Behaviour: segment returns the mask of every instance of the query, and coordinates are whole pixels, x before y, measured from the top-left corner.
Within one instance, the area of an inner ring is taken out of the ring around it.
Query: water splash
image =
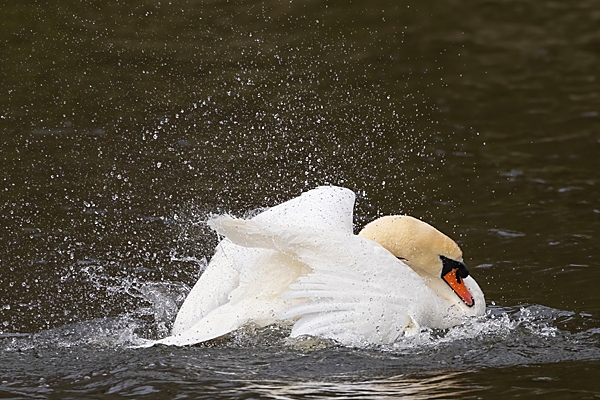
[[[134,311],[110,318],[100,318],[64,325],[60,327],[30,334],[17,334],[5,333],[0,335],[0,349],[7,351],[20,351],[78,347],[82,346],[97,349],[109,349],[134,347],[147,343],[149,338],[154,339],[168,335],[177,312],[190,289],[187,285],[181,283],[167,282],[138,282],[134,279],[125,279],[121,280],[109,279],[102,275],[95,272],[98,268],[90,268],[86,270],[91,280],[103,290],[115,292],[125,292],[130,296],[143,300],[143,305]]]
[[[425,328],[415,335],[405,337],[391,346],[391,350],[402,350],[408,348],[436,346],[452,343],[463,340],[505,340],[520,330],[533,336],[542,337],[555,337],[560,330],[551,324],[564,312],[540,306],[522,307],[516,313],[502,308],[491,306],[484,316],[468,319],[461,325],[442,330]],[[545,311],[542,319],[540,309]]]
[[[21,352],[30,350],[39,351],[65,348],[84,347],[95,349],[110,349],[126,347],[140,343],[141,339],[136,332],[144,325],[143,321],[130,315],[123,315],[116,318],[101,318],[63,326],[33,334],[3,334],[0,338],[0,349],[5,352]]]
[[[158,337],[162,337],[166,336],[170,333],[173,322],[181,305],[184,301],[191,288],[182,283],[162,282],[158,283],[154,282],[148,282],[134,288],[140,297],[151,305],[145,308],[139,309],[137,313],[143,315],[149,315],[153,317],[153,324],[150,330],[151,336]]]
[[[225,337],[200,346],[226,350],[277,349],[285,353],[308,353],[328,351],[359,351],[374,357],[401,358],[403,368],[430,370],[434,366],[462,370],[466,368],[514,365],[572,360],[600,360],[600,323],[587,314],[561,310],[534,304],[511,307],[488,306],[487,315],[466,320],[462,325],[446,329],[423,329],[415,335],[405,337],[392,345],[378,346],[368,345],[353,348],[341,347],[335,341],[311,337],[290,338],[291,326],[287,324],[263,327],[247,326]],[[106,292],[124,294],[136,300],[139,307],[115,317],[96,319],[65,325],[33,334],[15,334],[5,333],[0,336],[0,349],[7,352],[22,351],[40,351],[81,347],[95,349],[114,349],[136,347],[168,335],[178,310],[190,289],[187,285],[175,281],[145,282],[133,277],[117,277],[106,274],[101,264],[92,261],[81,264],[81,272],[93,286]],[[201,269],[206,266],[206,260],[173,251],[170,257],[177,262],[193,262]]]

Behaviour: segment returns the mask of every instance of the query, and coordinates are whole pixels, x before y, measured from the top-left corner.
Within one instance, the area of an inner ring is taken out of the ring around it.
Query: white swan
[[[214,257],[188,296],[177,316],[171,336],[158,342],[169,345],[190,345],[222,336],[251,322],[263,326],[285,320],[293,323],[291,336],[310,335],[333,339],[348,345],[379,344],[392,343],[403,335],[417,332],[420,327],[445,328],[460,324],[465,317],[482,315],[485,311],[484,295],[463,262],[461,251],[455,242],[428,224],[408,216],[387,216],[371,222],[356,236],[352,231],[353,191],[338,187],[319,187],[246,220],[221,215],[209,221],[211,227],[225,237],[217,247]]]

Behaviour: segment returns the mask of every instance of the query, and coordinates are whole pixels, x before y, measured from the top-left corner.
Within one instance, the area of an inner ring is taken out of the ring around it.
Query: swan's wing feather
[[[284,297],[297,298],[306,298],[308,301],[292,307],[279,314],[283,319],[298,319],[293,328],[292,336],[311,335],[324,336],[335,339],[345,344],[360,345],[367,343],[393,343],[408,329],[413,329],[418,326],[412,316],[416,314],[420,303],[416,300],[418,292],[429,290],[414,272],[378,245],[358,237],[354,242],[354,249],[359,249],[352,264],[339,263],[321,258],[311,260],[310,264],[315,271],[290,287]],[[337,271],[346,276],[339,280]]]
[[[211,261],[186,298],[178,313],[172,329],[172,334],[179,334],[190,328],[199,322],[210,312],[227,303],[230,293],[240,284],[240,271],[251,266],[265,251],[261,249],[249,249],[234,244],[226,239],[220,242]]]
[[[285,227],[298,226],[308,226],[323,229],[344,232],[352,232],[353,210],[355,199],[355,193],[346,188],[330,186],[322,186],[306,192],[297,197],[269,209],[254,217],[253,219],[262,223],[275,223]]]
[[[283,297],[290,298],[306,298],[306,302],[292,307],[279,314],[281,318],[298,318],[291,336],[310,334],[336,339],[346,344],[368,343],[390,343],[402,335],[407,328],[413,328],[417,323],[412,316],[419,313],[417,308],[423,306],[423,299],[432,296],[431,290],[416,273],[386,250],[372,241],[349,234],[309,228],[282,227],[272,224],[262,224],[257,221],[239,220],[224,216],[212,220],[211,225],[235,243],[243,246],[267,248],[282,252],[294,257],[312,268],[312,272],[298,280]],[[342,328],[348,323],[353,329]]]
[[[233,331],[249,321],[239,314],[236,310],[231,310],[226,304],[217,309],[218,312],[209,313],[201,318],[192,325],[186,329],[179,332],[173,332],[173,334],[156,342],[160,344],[180,346],[192,345],[198,343],[217,338]]]
[[[193,327],[211,312],[228,303],[231,294],[240,284],[247,272],[253,270],[265,252],[259,248],[251,249],[239,246],[226,239],[217,246],[214,255],[206,269],[188,295],[177,316],[172,333],[179,334]],[[263,223],[284,222],[289,225],[310,226],[343,232],[352,232],[352,212],[354,204],[355,196],[351,190],[339,187],[323,186],[304,193],[300,196],[273,207],[257,215],[252,219]]]
[[[238,274],[238,283],[236,287],[226,293],[226,301],[211,310],[205,310],[201,313],[193,314],[193,307],[189,307],[194,318],[186,329],[174,330],[171,337],[163,339],[160,343],[176,345],[187,345],[213,339],[233,331],[250,322],[263,326],[276,322],[278,313],[296,303],[298,301],[287,299],[283,299],[280,295],[300,276],[303,266],[283,253],[265,249],[245,249],[249,250],[260,250],[261,254],[253,260],[253,267]],[[225,285],[217,280],[204,281],[203,288],[209,294],[213,294],[214,289],[208,286],[211,282],[215,285]],[[180,313],[187,312],[183,306]],[[204,304],[204,298],[198,304]]]

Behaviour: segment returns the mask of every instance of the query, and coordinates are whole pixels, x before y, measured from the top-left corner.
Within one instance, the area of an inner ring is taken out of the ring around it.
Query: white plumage
[[[473,296],[474,305],[469,307],[440,279],[441,284],[434,280],[439,273],[437,265],[417,268],[408,261],[402,262],[392,251],[373,241],[352,233],[353,191],[337,187],[320,187],[264,212],[249,220],[220,216],[209,221],[210,227],[225,237],[217,247],[214,257],[184,303],[175,322],[172,335],[159,342],[164,344],[187,345],[201,342],[221,336],[251,322],[262,326],[286,320],[294,323],[291,336],[310,335],[333,339],[343,344],[354,345],[392,343],[404,334],[416,332],[420,327],[443,328],[459,324],[465,316],[480,315],[485,311],[484,295],[471,277],[464,278],[464,284]],[[439,234],[446,241],[452,241],[425,223],[420,223]],[[432,241],[433,251],[446,245],[437,245],[435,235]],[[410,217],[403,217],[402,223],[406,223]]]

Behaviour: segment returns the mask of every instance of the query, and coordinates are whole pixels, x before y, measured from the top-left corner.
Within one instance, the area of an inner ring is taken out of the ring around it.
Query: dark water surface
[[[517,396],[556,399],[600,397],[600,260],[600,2],[583,0],[575,2],[500,1],[390,2],[366,1],[7,1],[0,4],[0,165],[2,180],[0,197],[0,398],[90,398],[115,396],[170,398],[425,398],[504,398]],[[209,213],[228,212],[239,215],[276,204],[321,184],[343,185],[357,192],[356,228],[382,214],[409,213],[428,221],[460,242],[472,273],[487,296],[488,316],[447,331],[426,332],[385,348],[350,349],[315,340],[288,341],[285,328],[245,329],[224,340],[193,348],[132,348],[143,339],[166,336],[178,308],[212,254],[217,238],[201,223]]]

